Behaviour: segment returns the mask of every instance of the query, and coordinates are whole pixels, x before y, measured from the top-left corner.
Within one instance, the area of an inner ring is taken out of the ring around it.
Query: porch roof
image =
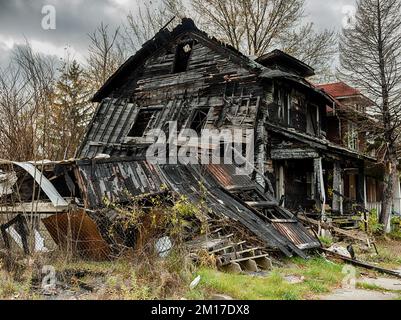
[[[346,148],[333,143],[323,138],[314,137],[291,129],[281,127],[269,122],[266,123],[267,130],[280,134],[288,138],[296,140],[306,144],[311,147],[320,151],[324,151],[354,159],[367,161],[376,163],[377,159]]]

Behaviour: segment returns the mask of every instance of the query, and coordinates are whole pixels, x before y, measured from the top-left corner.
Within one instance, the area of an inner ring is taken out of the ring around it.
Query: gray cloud
[[[315,23],[316,27],[320,29],[334,29],[340,31],[342,26],[342,22],[344,17],[343,8],[346,6],[355,5],[356,0],[306,0],[306,12],[309,16],[308,17],[309,20]]]
[[[49,42],[56,46],[61,46],[69,44],[81,49],[87,45],[88,39],[87,34],[96,28],[101,21],[114,26],[118,25],[121,21],[123,16],[127,11],[117,5],[118,1],[108,0],[73,0],[69,1],[53,0],[16,0],[12,1],[6,0],[0,0],[0,34],[20,40],[24,37],[30,40],[35,40],[45,42]],[[41,26],[41,22],[44,16],[41,12],[43,5],[53,5],[57,13],[57,30],[43,30]],[[131,8],[135,11],[135,6]]]
[[[125,18],[129,10],[136,11],[140,0],[12,0],[0,0],[0,57],[0,63],[5,60],[5,52],[10,49],[10,43],[23,43],[26,39],[37,44],[45,53],[61,55],[65,46],[69,46],[83,56],[87,53],[88,39],[88,33],[92,32],[102,21],[112,27],[118,26]],[[343,16],[342,11],[342,6],[353,4],[355,0],[306,0],[307,6],[308,19],[314,22],[319,29],[328,28],[340,29]],[[57,16],[57,30],[42,30],[41,23],[43,17],[41,10],[44,5],[52,5],[56,8]],[[4,45],[7,40],[9,45]]]

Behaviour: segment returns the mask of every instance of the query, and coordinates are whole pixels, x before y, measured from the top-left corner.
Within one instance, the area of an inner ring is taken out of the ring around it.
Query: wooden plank
[[[366,236],[366,238],[359,237],[359,236],[354,234],[351,232],[335,227],[326,223],[320,221],[320,222],[315,220],[306,218],[305,216],[299,215],[298,214],[298,219],[308,224],[312,224],[316,226],[320,226],[328,230],[331,230],[338,234],[345,236],[349,238],[364,242],[368,241],[368,236]]]
[[[348,262],[354,265],[365,268],[371,270],[378,271],[378,272],[394,276],[398,278],[401,278],[401,273],[391,270],[387,269],[361,261],[353,259],[328,250],[323,248],[321,248],[322,251],[329,255],[333,256],[342,260],[346,262]]]
[[[232,262],[240,262],[250,260],[262,258],[268,257],[271,255],[267,254],[262,254],[262,255],[247,257],[231,260],[229,261]]]

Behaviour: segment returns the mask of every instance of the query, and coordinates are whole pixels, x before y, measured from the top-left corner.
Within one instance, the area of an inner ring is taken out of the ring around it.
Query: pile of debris
[[[78,255],[91,259],[108,259],[116,255],[116,251],[124,247],[134,247],[139,240],[135,230],[120,232],[113,239],[110,235],[110,226],[115,226],[121,217],[118,210],[108,210],[107,203],[117,204],[122,207],[129,204],[131,197],[142,198],[142,208],[150,208],[154,203],[155,197],[162,198],[169,194],[174,194],[187,198],[190,203],[204,202],[204,213],[208,220],[210,230],[218,231],[220,227],[212,221],[225,221],[223,227],[234,224],[236,229],[244,230],[259,242],[257,246],[228,242],[230,238],[236,238],[238,234],[223,233],[215,232],[205,241],[219,243],[206,248],[212,253],[220,255],[221,266],[245,261],[254,260],[257,266],[269,264],[263,261],[269,251],[278,251],[288,256],[297,255],[306,258],[308,250],[320,247],[320,243],[313,234],[304,227],[293,214],[279,206],[273,197],[247,176],[237,176],[234,165],[154,165],[140,159],[100,159],[58,162],[24,163],[3,163],[4,170],[8,169],[16,178],[12,186],[12,192],[2,193],[1,217],[3,245],[7,248],[22,247],[25,252],[53,249],[57,247],[74,251]],[[34,244],[24,244],[31,235],[35,235]],[[199,236],[198,230],[193,230],[192,238]],[[42,242],[41,246],[35,245],[36,242]]]

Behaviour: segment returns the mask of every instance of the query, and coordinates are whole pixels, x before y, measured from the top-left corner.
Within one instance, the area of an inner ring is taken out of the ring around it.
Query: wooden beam
[[[67,211],[65,210],[61,210],[60,208],[56,208],[51,202],[31,202],[27,203],[21,203],[14,206],[0,206],[0,214],[11,213],[32,213],[30,212],[37,213],[57,213]]]
[[[323,248],[321,248],[322,251],[332,256],[340,259],[344,261],[360,267],[362,267],[371,270],[378,271],[378,272],[394,276],[398,278],[401,278],[401,273],[374,265],[361,261],[353,259],[328,250]]]
[[[327,223],[306,218],[305,216],[299,215],[296,217],[301,221],[305,222],[307,224],[311,224],[316,226],[319,227],[319,226],[325,229],[330,230],[338,234],[351,239],[356,240],[363,242],[367,242],[368,240],[368,236],[365,238],[356,235],[350,231],[344,230],[340,228],[335,227]]]
[[[358,174],[357,193],[357,200],[358,204],[365,206],[365,171],[364,164],[363,162],[359,164],[358,170]]]
[[[335,161],[334,163],[333,176],[333,190],[337,192],[333,192],[333,199],[332,208],[334,212],[340,212],[341,210],[341,204],[342,198],[338,195],[342,193],[342,182],[341,165],[339,161]]]

